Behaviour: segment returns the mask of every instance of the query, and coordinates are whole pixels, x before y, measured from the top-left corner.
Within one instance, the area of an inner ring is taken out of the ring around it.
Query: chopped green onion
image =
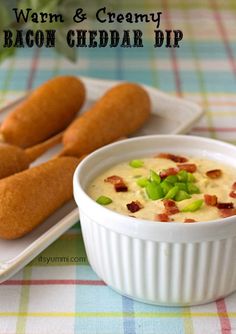
[[[187,186],[186,183],[181,182],[177,182],[176,181],[175,186],[178,186],[179,189],[184,191],[187,192],[188,192]]]
[[[191,198],[191,196],[186,192],[182,190],[178,190],[180,191],[176,194],[175,199],[176,201],[180,201]]]
[[[146,192],[148,197],[152,200],[157,200],[164,197],[164,194],[162,189],[160,185],[159,185],[154,181],[152,182],[148,182],[147,186],[146,187]]]
[[[163,180],[165,181],[161,182],[161,184],[160,184],[163,190],[165,196],[167,193],[168,193],[173,186],[172,184],[167,182],[168,181]]]
[[[98,197],[96,201],[97,203],[103,205],[107,205],[111,203],[112,203],[112,199],[106,196],[101,195],[103,196]]]
[[[193,194],[198,194],[200,193],[200,189],[195,185],[192,183],[187,183],[187,185],[188,193]]]
[[[180,182],[187,182],[188,180],[188,172],[184,170],[182,170],[178,172],[177,176]]]
[[[136,159],[137,160],[133,160],[129,162],[129,165],[134,168],[139,168],[144,166],[144,162],[140,160]]]
[[[138,186],[142,187],[142,188],[147,186],[147,185],[149,182],[147,178],[139,178],[136,182]]]
[[[171,188],[165,196],[166,199],[173,199],[176,195],[178,193],[179,189],[177,186],[175,186]]]
[[[196,182],[196,180],[195,176],[191,173],[187,173],[188,175],[188,180],[186,181],[191,182]]]
[[[152,170],[150,170],[150,180],[153,181],[154,181],[158,184],[160,184],[161,180],[160,176],[154,171]]]
[[[166,177],[165,180],[166,181],[170,183],[175,184],[177,181],[178,183],[178,177],[175,175],[170,175]]]
[[[198,199],[200,200],[197,200],[184,207],[181,211],[184,212],[193,212],[199,210],[203,204],[203,200],[202,199]]]

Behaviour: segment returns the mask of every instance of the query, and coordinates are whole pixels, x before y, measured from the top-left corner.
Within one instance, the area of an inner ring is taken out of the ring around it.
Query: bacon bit
[[[216,179],[222,176],[222,171],[219,169],[215,169],[213,170],[207,171],[206,174],[209,178],[214,179]]]
[[[235,198],[236,198],[236,190],[232,190],[229,195],[230,197]]]
[[[227,203],[223,203],[221,202],[217,204],[217,208],[220,209],[233,209],[234,208],[234,204],[231,202]]]
[[[165,222],[169,222],[170,220],[169,216],[165,213],[160,213],[162,214],[157,214],[155,215],[155,219],[156,221]]]
[[[180,212],[179,211],[179,210],[176,204],[173,200],[168,199],[164,199],[163,202],[165,209],[165,213],[168,215],[172,215]]]
[[[163,179],[170,175],[176,175],[178,173],[178,169],[176,168],[170,167],[172,168],[169,168],[160,172],[159,175],[161,178],[162,179]]]
[[[179,164],[177,165],[179,169],[180,170],[184,170],[188,172],[192,173],[196,172],[197,168],[198,167],[194,164],[191,163],[187,164]]]
[[[114,176],[110,176],[108,177],[103,181],[108,182],[114,185],[118,183],[122,183],[124,182],[122,178],[116,175],[112,175]]]
[[[232,190],[235,190],[236,192],[236,182],[234,182],[234,184],[232,186]]]
[[[214,195],[205,194],[204,197],[205,203],[210,206],[216,206],[218,201],[217,197],[218,196]]]
[[[132,202],[126,205],[128,210],[133,213],[138,211],[143,208],[143,205],[138,201],[132,201]]]
[[[236,209],[232,208],[226,208],[218,210],[220,211],[220,215],[223,219],[224,218],[236,215]]]
[[[128,191],[128,187],[127,186],[124,182],[119,182],[121,183],[117,183],[114,185],[116,192],[126,192]]]
[[[115,175],[108,177],[103,181],[108,182],[114,185],[116,192],[127,192],[128,190],[128,188],[123,179],[123,178],[120,177],[116,175]]]
[[[156,156],[155,157],[168,159],[173,161],[177,163],[183,163],[188,161],[188,159],[184,157],[175,155],[168,153],[161,153]]]
[[[185,218],[184,223],[191,223],[198,222],[196,220],[188,218]]]

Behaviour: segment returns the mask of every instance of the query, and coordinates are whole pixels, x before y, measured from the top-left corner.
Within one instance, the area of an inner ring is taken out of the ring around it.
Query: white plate
[[[61,208],[36,229],[24,237],[13,241],[0,240],[0,282],[3,282],[13,275],[22,268],[79,220],[79,214],[74,201],[70,202]],[[149,121],[136,135],[161,134],[177,134],[186,133],[203,114],[201,107],[191,102],[165,94],[152,87],[144,86],[150,94],[152,105],[152,115]],[[81,77],[87,89],[87,101],[83,109],[84,111],[96,100],[103,95],[106,90],[119,82]],[[34,166],[47,160],[60,149],[60,144],[49,151],[37,160],[34,164]],[[4,108],[0,114],[0,123],[6,114],[22,100],[21,99]]]

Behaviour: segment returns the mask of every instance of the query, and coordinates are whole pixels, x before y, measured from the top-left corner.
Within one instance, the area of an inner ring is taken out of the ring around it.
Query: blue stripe
[[[127,314],[128,313],[131,315],[123,317],[123,320],[124,334],[135,334],[136,332],[135,324],[134,309],[134,303],[132,299],[122,296],[122,300],[123,312]]]

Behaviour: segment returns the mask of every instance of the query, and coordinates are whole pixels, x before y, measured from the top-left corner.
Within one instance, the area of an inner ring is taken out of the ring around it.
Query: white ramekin
[[[90,264],[99,277],[112,288],[124,295],[148,303],[167,305],[192,305],[204,303],[218,299],[236,290],[236,216],[208,222],[200,222],[193,224],[152,222],[121,215],[98,204],[86,194],[86,188],[91,181],[103,171],[120,162],[139,157],[144,157],[160,152],[167,152],[206,158],[220,161],[236,168],[236,147],[219,141],[198,137],[177,135],[155,135],[135,138],[121,141],[104,147],[89,155],[78,167],[74,175],[74,196],[80,211],[81,224],[86,250]]]

